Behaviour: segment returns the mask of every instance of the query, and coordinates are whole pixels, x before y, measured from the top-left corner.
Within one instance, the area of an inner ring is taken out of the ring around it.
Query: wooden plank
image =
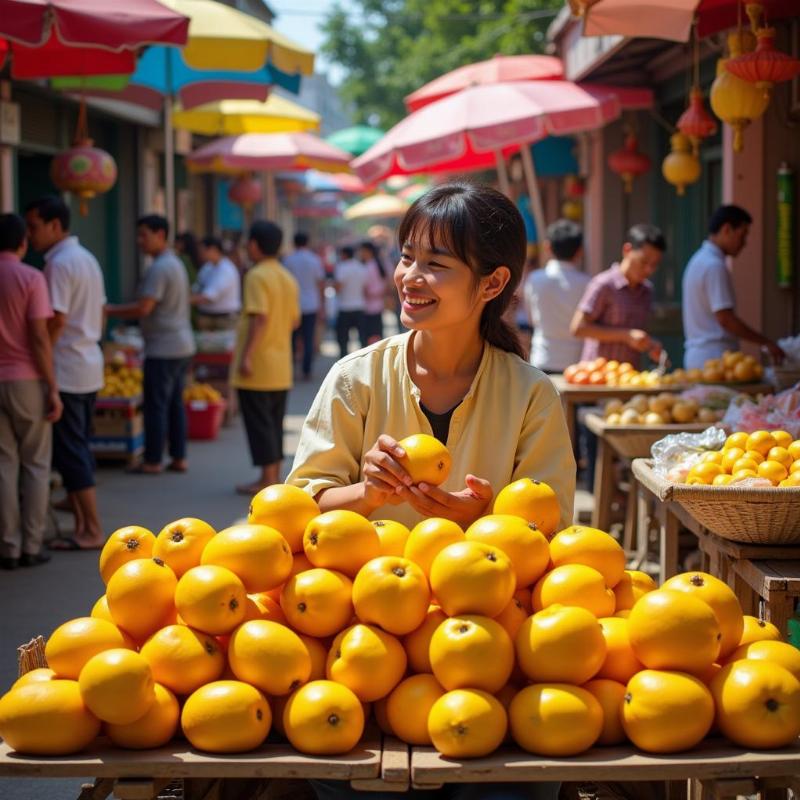
[[[308,756],[297,752],[287,744],[268,744],[248,753],[231,755],[208,754],[188,749],[185,742],[174,742],[164,748],[142,751],[128,751],[110,747],[101,739],[95,747],[78,754],[61,757],[24,756],[13,752],[5,742],[0,742],[0,777],[63,778],[94,776],[98,778],[218,778],[287,778],[344,780],[378,778],[381,767],[381,747],[378,739],[367,738],[349,753],[341,756]]]
[[[579,756],[563,759],[538,757],[513,749],[504,749],[488,757],[468,760],[446,759],[431,748],[412,748],[411,767],[413,785],[421,787],[450,783],[517,781],[590,781],[683,780],[691,776],[699,780],[765,777],[794,774],[800,771],[800,743],[779,751],[746,751],[718,740],[708,740],[690,752],[671,755],[649,755],[629,747],[595,748]]]
[[[381,771],[379,779],[351,780],[351,787],[358,791],[407,792],[410,785],[410,761],[409,746],[394,737],[384,736],[381,759]]]
[[[120,800],[155,800],[159,792],[168,782],[167,780],[156,780],[140,778],[127,778],[114,781],[113,788],[114,797]]]
[[[592,516],[592,526],[603,531],[608,531],[611,519],[611,504],[613,499],[615,486],[614,471],[614,460],[613,451],[602,437],[598,439],[597,457],[594,480],[594,497],[595,501]]]

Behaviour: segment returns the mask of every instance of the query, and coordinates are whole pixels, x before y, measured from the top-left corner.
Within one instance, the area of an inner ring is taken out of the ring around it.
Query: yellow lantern
[[[749,83],[728,72],[726,65],[728,59],[722,57],[717,64],[716,77],[711,87],[710,96],[711,107],[715,115],[734,129],[734,152],[741,152],[743,148],[743,131],[751,122],[764,114],[769,102],[769,96],[754,83]],[[750,31],[744,31],[729,33],[728,40],[729,58],[736,58],[744,52],[751,52],[754,46],[754,37]]]
[[[577,222],[580,222],[583,215],[583,205],[580,199],[568,199],[562,204],[561,211],[564,218]]]
[[[701,172],[701,166],[698,158],[692,151],[692,144],[688,136],[679,132],[671,135],[671,152],[664,160],[662,164],[662,173],[667,182],[675,186],[679,196],[683,196],[685,192],[685,186],[694,183],[699,179]]]

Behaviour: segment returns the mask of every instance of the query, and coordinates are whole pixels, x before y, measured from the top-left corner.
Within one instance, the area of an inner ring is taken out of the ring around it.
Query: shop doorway
[[[52,182],[49,173],[52,156],[28,151],[20,150],[17,155],[17,202],[16,206],[22,215],[27,204],[40,197],[47,194],[55,194],[59,192]],[[39,268],[43,267],[44,261],[41,255],[29,249],[25,258],[26,262]]]

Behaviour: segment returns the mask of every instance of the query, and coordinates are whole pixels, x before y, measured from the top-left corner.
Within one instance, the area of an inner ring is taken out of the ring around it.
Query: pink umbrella
[[[414,111],[439,99],[473,86],[513,81],[536,80],[559,80],[564,78],[563,66],[560,59],[552,56],[532,55],[522,55],[510,56],[496,55],[491,59],[458,68],[435,79],[409,95],[404,100],[409,111]]]
[[[544,230],[544,218],[530,149],[523,146],[553,135],[564,135],[596,129],[619,117],[624,108],[649,108],[653,101],[652,90],[646,89],[616,88],[554,80],[544,81],[524,81],[471,87],[419,109],[394,126],[379,142],[351,163],[365,183],[373,183],[391,175],[442,172],[460,172],[497,166],[502,190],[509,191],[504,158],[520,150],[538,230]]]
[[[312,134],[304,132],[286,133],[245,134],[217,139],[196,150],[186,158],[191,168],[200,171],[230,172],[255,171],[264,171],[266,189],[265,194],[268,214],[274,214],[276,205],[274,185],[274,172],[313,169],[325,172],[348,172],[351,155]]]

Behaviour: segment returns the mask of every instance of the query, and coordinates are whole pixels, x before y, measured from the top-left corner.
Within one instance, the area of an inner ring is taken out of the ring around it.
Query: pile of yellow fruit
[[[688,472],[684,483],[720,486],[755,478],[764,479],[774,486],[785,487],[800,487],[800,439],[794,441],[788,432],[780,430],[760,430],[752,433],[736,432],[729,435],[721,451],[708,451],[702,455],[700,460]]]
[[[129,367],[122,364],[111,363],[104,366],[104,385],[98,393],[98,397],[105,398],[130,398],[139,396],[142,392],[142,383],[143,377],[141,367]]]
[[[663,377],[662,384],[667,385],[676,385],[704,383],[710,384],[741,383],[752,383],[761,380],[763,376],[763,367],[753,356],[738,352],[726,351],[720,359],[707,359],[702,369],[677,369]]]
[[[154,748],[168,743],[180,730],[195,749],[217,753],[243,752],[260,746],[273,727],[300,752],[319,755],[349,752],[362,737],[365,721],[373,713],[382,729],[413,745],[432,745],[446,757],[479,757],[493,752],[509,737],[526,751],[545,756],[571,756],[594,746],[629,742],[646,752],[667,753],[691,749],[715,728],[743,748],[775,748],[793,744],[800,733],[800,655],[771,624],[746,616],[729,586],[705,573],[678,574],[659,589],[645,573],[625,570],[625,552],[607,532],[575,525],[556,533],[560,512],[554,491],[544,483],[522,478],[499,491],[491,513],[464,530],[446,519],[428,518],[410,530],[395,521],[372,521],[346,509],[322,513],[307,493],[286,484],[267,487],[253,498],[247,523],[216,532],[203,521],[187,518],[170,523],[157,535],[135,525],[112,533],[99,558],[106,589],[88,616],[66,622],[51,634],[46,646],[47,668],[27,672],[0,700],[0,735],[17,753],[63,755],[87,747],[102,729],[119,748]],[[444,477],[449,460],[431,447],[425,467]],[[419,468],[411,448],[405,445],[410,475]]]
[[[619,386],[649,387],[660,386],[663,382],[663,377],[656,371],[638,371],[628,362],[621,363],[615,360],[608,360],[602,356],[592,361],[583,361],[565,368],[564,377],[568,383],[580,385],[596,385]]]
[[[695,400],[683,399],[677,394],[664,392],[657,395],[648,397],[639,393],[624,403],[618,399],[609,400],[604,407],[605,422],[610,425],[644,425],[685,424],[698,422],[712,424],[722,419],[725,412],[718,409],[702,406]]]
[[[222,401],[222,396],[219,391],[207,383],[194,383],[185,387],[183,395],[184,403],[189,403],[193,401],[202,401],[211,404],[216,404]]]

